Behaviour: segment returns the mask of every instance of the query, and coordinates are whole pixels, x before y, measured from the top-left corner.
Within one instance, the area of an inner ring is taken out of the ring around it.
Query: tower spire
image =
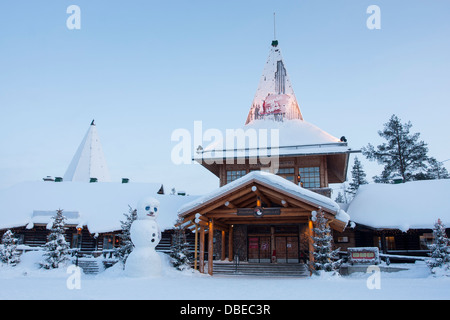
[[[111,181],[105,158],[97,131],[97,128],[93,120],[85,136],[75,154],[64,176],[64,181],[74,181],[89,182],[91,178],[97,178],[97,181],[102,182],[107,182]]]
[[[276,40],[276,15],[275,11],[273,15],[274,25],[274,40]]]
[[[276,38],[276,14],[275,11],[273,15],[274,31],[274,37],[271,45],[274,47],[277,47],[278,45],[278,40]]]
[[[276,121],[282,121],[296,119],[303,120],[291,83],[289,79],[277,40],[273,40],[268,59],[258,86],[254,99],[247,117],[246,125],[255,120],[263,120],[268,119]]]

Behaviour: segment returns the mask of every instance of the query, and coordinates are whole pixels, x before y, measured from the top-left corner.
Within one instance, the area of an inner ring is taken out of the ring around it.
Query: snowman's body
[[[137,218],[132,224],[130,230],[130,236],[134,246],[133,250],[127,258],[125,268],[127,275],[134,277],[143,277],[160,276],[162,267],[160,257],[155,249],[161,239],[161,233],[158,225],[156,219],[158,212],[159,202],[152,198],[147,198],[138,203],[137,214]]]

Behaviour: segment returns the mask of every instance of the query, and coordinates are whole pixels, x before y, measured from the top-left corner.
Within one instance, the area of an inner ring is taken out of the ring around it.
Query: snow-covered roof
[[[37,181],[35,182],[24,182],[4,190],[0,191],[0,229],[25,226],[32,227],[35,223],[48,224],[51,220],[52,213],[59,209],[68,214],[68,224],[77,225],[86,225],[91,233],[110,232],[121,228],[120,221],[126,218],[122,215],[129,212],[129,206],[135,208],[139,200],[147,196],[152,196],[160,201],[160,213],[158,217],[158,223],[162,230],[172,228],[176,222],[178,208],[197,197],[193,196],[159,195],[160,183],[114,183],[51,182]]]
[[[379,229],[398,229],[404,231],[411,229],[432,229],[435,222],[440,218],[446,226],[450,227],[450,179],[444,180],[437,180],[417,181],[398,184],[369,184],[360,186],[358,191],[355,197],[348,207],[347,211],[353,221],[357,223]]]
[[[215,141],[206,147],[200,152],[194,155],[195,160],[207,159],[236,158],[242,157],[269,156],[277,155],[281,156],[296,155],[331,154],[348,153],[353,151],[346,143],[324,131],[316,126],[303,120],[294,119],[281,122],[270,120],[256,120],[242,128],[234,131],[236,136],[241,135],[245,135],[248,137],[256,136],[256,139],[248,138],[245,141],[245,146],[238,146],[237,142],[234,149],[226,148],[228,141]]]
[[[345,223],[349,222],[349,216],[340,207],[336,202],[329,198],[299,186],[277,175],[260,171],[253,171],[242,177],[200,197],[180,207],[179,212],[181,216],[186,213],[195,209],[210,201],[235,190],[244,185],[251,182],[258,182],[271,187],[285,192],[304,201],[312,203],[334,213],[336,218],[337,219]]]
[[[93,120],[87,132],[77,150],[70,164],[67,169],[63,179],[66,181],[72,181],[89,182],[91,178],[96,178],[100,182],[110,182],[111,180],[109,172],[96,127]]]

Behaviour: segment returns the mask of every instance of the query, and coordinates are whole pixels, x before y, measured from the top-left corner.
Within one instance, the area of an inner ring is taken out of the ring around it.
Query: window
[[[229,170],[231,171],[227,171],[227,183],[229,183],[237,179],[246,175],[246,170]]]
[[[105,235],[103,239],[103,250],[109,250],[114,248],[114,236],[112,235]]]
[[[299,182],[302,187],[307,188],[320,188],[320,172],[319,167],[308,167],[304,168],[299,168]]]
[[[385,237],[386,243],[386,249],[389,250],[395,250],[395,240],[394,236],[387,236]]]
[[[295,169],[293,168],[280,168],[277,173],[277,175],[281,176],[290,181],[294,183],[294,179]]]
[[[73,233],[72,235],[71,248],[81,248],[81,235],[76,233]]]
[[[420,236],[420,249],[423,250],[429,250],[429,247],[427,247],[433,243],[433,233],[424,233],[424,234]]]

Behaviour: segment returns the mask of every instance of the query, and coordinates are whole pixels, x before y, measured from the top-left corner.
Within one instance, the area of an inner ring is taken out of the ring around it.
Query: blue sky
[[[450,116],[450,1],[381,1],[350,0],[320,1],[91,1],[1,1],[0,9],[0,189],[27,180],[38,180],[47,175],[62,176],[91,122],[95,118],[112,179],[119,181],[124,176],[140,182],[162,182],[167,189],[175,187],[193,194],[206,192],[218,186],[218,179],[199,165],[174,165],[169,157],[175,143],[170,141],[171,133],[178,128],[193,130],[194,121],[201,120],[204,128],[235,128],[243,126],[270,48],[273,32],[273,11],[277,16],[277,36],[304,119],[337,137],[345,135],[353,148],[358,149],[370,142],[375,145],[382,142],[377,133],[393,113],[405,121],[412,121],[413,128],[429,146],[429,154],[442,161],[450,158],[448,125]],[[81,30],[70,30],[66,27],[67,7],[74,4],[81,8]],[[373,3],[381,8],[381,30],[368,30],[366,8]],[[378,165],[362,159],[369,178],[382,172]],[[450,170],[450,160],[444,164]]]

